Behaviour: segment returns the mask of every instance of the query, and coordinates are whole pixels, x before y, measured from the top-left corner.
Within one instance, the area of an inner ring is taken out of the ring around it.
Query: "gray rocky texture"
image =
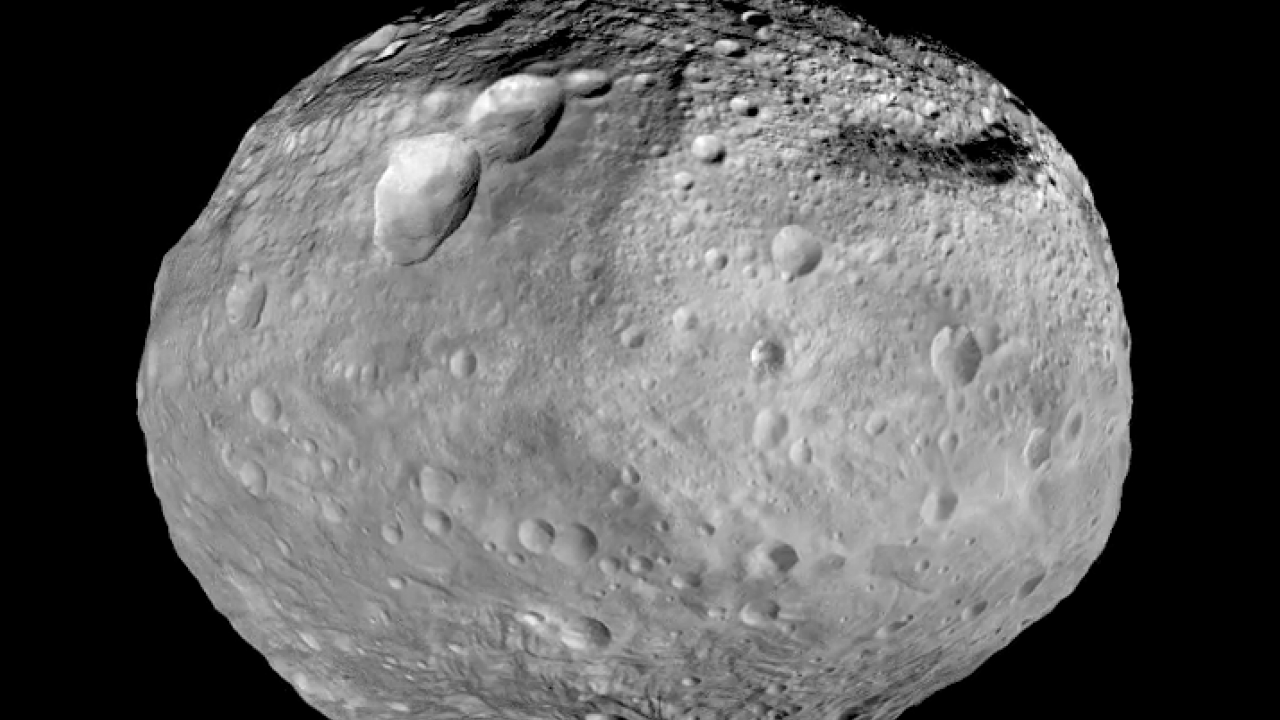
[[[834,11],[795,4],[728,4],[484,3],[397,23],[352,46],[289,94],[249,132],[210,206],[168,257],[158,282],[139,396],[156,485],[179,552],[219,607],[310,704],[331,717],[889,718],[972,670],[1072,590],[1096,557],[1115,519],[1128,457],[1128,338],[1106,235],[1083,179],[1046,129],[997,82],[945,51],[897,41]]]

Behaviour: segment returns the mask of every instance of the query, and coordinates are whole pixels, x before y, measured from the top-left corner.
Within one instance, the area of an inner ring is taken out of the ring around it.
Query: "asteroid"
[[[964,679],[1078,588],[1118,523],[1120,490],[1131,463],[1131,342],[1106,229],[1075,163],[1041,121],[993,76],[943,47],[875,30],[874,20],[804,0],[545,2],[489,0],[391,18],[303,78],[247,131],[211,201],[163,261],[136,391],[149,468],[175,552],[213,604],[192,612],[231,620],[224,632],[265,658],[301,711],[328,718],[704,720],[888,720],[949,701],[937,692]],[[219,674],[229,684],[252,669],[228,661]]]

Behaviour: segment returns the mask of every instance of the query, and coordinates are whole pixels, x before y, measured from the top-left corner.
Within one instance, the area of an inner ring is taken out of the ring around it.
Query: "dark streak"
[[[1031,147],[999,123],[991,126],[972,138],[959,143],[935,144],[904,136],[891,129],[869,125],[846,125],[837,136],[820,144],[820,150],[828,163],[836,167],[866,171],[872,174],[895,179],[934,179],[975,182],[987,185],[1003,185],[1034,169]]]

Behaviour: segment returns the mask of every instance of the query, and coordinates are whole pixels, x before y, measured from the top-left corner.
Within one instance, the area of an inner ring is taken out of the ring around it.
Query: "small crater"
[[[709,270],[717,272],[722,270],[728,265],[728,256],[721,250],[714,248],[707,251],[704,255],[703,260],[705,267]]]
[[[988,402],[989,403],[994,405],[999,403],[1002,395],[1001,387],[996,383],[989,383],[985,389],[985,397]]]
[[[267,478],[265,471],[259,463],[251,460],[241,464],[237,472],[238,479],[243,488],[253,497],[260,497],[266,492]]]
[[[1037,471],[1049,461],[1052,449],[1052,438],[1044,429],[1036,427],[1031,431],[1025,444],[1022,455],[1025,464],[1032,472]]]
[[[847,558],[841,555],[832,553],[824,556],[815,563],[814,570],[817,574],[833,573],[841,570],[847,565]]]
[[[780,612],[780,607],[775,601],[764,599],[757,599],[749,602],[743,606],[739,614],[741,621],[749,627],[763,627],[776,620]]]
[[[451,356],[449,364],[451,374],[458,379],[465,379],[473,375],[477,367],[477,360],[476,356],[472,351],[465,349],[459,349]]]
[[[551,524],[542,519],[530,518],[521,521],[517,528],[517,539],[523,547],[535,554],[542,554],[549,551],[556,536],[555,531]]]
[[[769,339],[760,339],[754,345],[750,353],[750,361],[753,368],[758,372],[772,374],[778,372],[782,367],[785,361],[785,349],[776,341]]]
[[[870,414],[864,425],[864,429],[867,434],[873,437],[879,436],[887,429],[888,423],[888,418],[883,412],[875,411]]]
[[[326,496],[321,496],[318,500],[323,518],[329,523],[338,524],[344,522],[347,517],[346,509],[338,502],[334,498]]]
[[[595,253],[587,252],[577,252],[570,259],[570,273],[573,278],[581,282],[591,282],[599,279],[603,273],[605,266],[603,258]]]
[[[758,112],[758,108],[756,104],[746,97],[740,96],[736,96],[730,100],[730,108],[735,114],[746,117],[755,116]]]
[[[794,568],[799,562],[799,556],[794,547],[787,543],[779,541],[768,541],[757,547],[749,563],[752,574],[761,575],[785,574]]]
[[[977,374],[983,358],[983,354],[972,332],[965,326],[954,327],[948,326],[938,331],[933,338],[930,349],[930,362],[935,375],[945,386],[964,387],[973,381]]]
[[[876,638],[883,639],[902,631],[916,619],[911,614],[904,617],[879,628],[876,632]]]
[[[255,387],[250,393],[249,400],[252,416],[263,425],[274,425],[281,417],[281,408],[278,398],[270,391],[262,387]]]
[[[381,524],[381,535],[384,541],[390,545],[398,545],[403,539],[403,531],[399,523],[394,521],[388,521]]]
[[[701,578],[697,573],[691,572],[680,572],[671,577],[670,583],[673,588],[680,590],[694,589],[701,585]]]
[[[620,333],[619,340],[622,346],[628,349],[637,349],[643,346],[645,339],[645,331],[641,328],[633,325],[627,327]]]
[[[943,523],[951,519],[958,507],[959,497],[957,493],[949,488],[939,488],[930,492],[926,497],[921,509],[922,518],[927,522],[932,524]]]
[[[452,521],[449,515],[441,509],[433,507],[429,507],[424,510],[421,519],[421,523],[424,529],[432,535],[439,537],[443,536],[449,533],[452,527]]]
[[[696,328],[698,324],[698,318],[696,314],[692,309],[685,306],[680,306],[672,314],[672,323],[676,330],[687,332]]]
[[[594,618],[582,616],[575,618],[564,624],[562,628],[561,637],[563,644],[570,649],[580,651],[596,651],[606,649],[612,640],[611,631],[604,623]]]
[[[813,455],[811,447],[806,439],[800,438],[793,443],[789,452],[789,457],[792,463],[798,466],[804,466],[809,464],[812,460]]]
[[[777,446],[785,437],[788,431],[789,425],[787,417],[781,412],[770,408],[766,408],[758,413],[755,419],[752,437],[753,445],[759,450],[768,450]]]
[[[424,465],[420,470],[418,476],[418,483],[421,496],[425,502],[437,505],[444,505],[448,503],[457,485],[457,481],[451,473],[437,468],[431,465]]]
[[[1082,409],[1078,407],[1072,410],[1069,414],[1063,429],[1063,438],[1065,443],[1069,445],[1075,442],[1079,437],[1083,429],[1084,413]]]
[[[778,572],[788,572],[798,563],[799,559],[798,554],[794,548],[788,544],[784,543],[779,543],[769,548],[767,556],[772,564]]]
[[[1044,581],[1045,574],[1041,573],[1033,576],[1022,583],[1017,590],[1017,599],[1021,600],[1025,599],[1033,593],[1040,585]]]
[[[715,163],[723,159],[726,151],[723,141],[715,135],[701,135],[693,140],[690,147],[691,155],[697,160],[704,163]]]
[[[999,325],[993,320],[986,320],[978,323],[974,331],[974,336],[980,349],[984,355],[991,355],[999,347],[1000,341],[1000,332]]]
[[[970,621],[981,615],[988,608],[988,602],[985,600],[980,600],[969,606],[963,611],[961,616],[963,621]]]
[[[518,622],[533,627],[541,626],[545,622],[546,618],[540,613],[531,611],[518,613],[515,618]]]
[[[937,442],[938,449],[944,453],[949,455],[955,453],[959,446],[960,442],[959,434],[953,429],[948,428],[942,431],[939,435]]]
[[[266,299],[266,288],[262,283],[247,275],[239,275],[226,294],[224,306],[227,320],[235,328],[246,331],[256,328],[260,322]]]
[[[639,497],[639,493],[633,488],[624,486],[620,486],[613,489],[610,494],[610,499],[613,504],[622,508],[629,508],[633,507],[637,504]]]
[[[771,255],[775,264],[781,272],[793,278],[805,276],[817,268],[823,257],[822,242],[813,234],[801,226],[789,225],[782,228],[774,237],[771,244]]]
[[[554,558],[564,564],[574,566],[584,564],[594,556],[599,548],[599,542],[594,532],[585,526],[577,523],[572,523],[562,527],[555,533],[551,546],[551,553]]]
[[[641,478],[637,469],[630,465],[621,468],[619,476],[622,483],[633,487],[639,484]]]

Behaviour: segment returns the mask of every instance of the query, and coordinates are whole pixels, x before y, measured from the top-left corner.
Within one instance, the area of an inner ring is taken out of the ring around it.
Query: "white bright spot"
[[[559,83],[555,79],[529,74],[518,74],[503,78],[490,86],[475,99],[467,114],[467,123],[482,145],[492,151],[492,156],[507,162],[517,162],[531,155],[553,132],[563,111],[564,95]]]
[[[439,133],[400,141],[392,145],[388,166],[376,185],[374,200],[375,220],[374,239],[396,264],[410,264],[424,259],[465,220],[473,204],[481,173],[480,156],[470,144],[449,133]]]
[[[723,141],[713,135],[703,135],[694,139],[690,147],[691,153],[695,159],[705,163],[719,162],[725,156],[725,147]]]

